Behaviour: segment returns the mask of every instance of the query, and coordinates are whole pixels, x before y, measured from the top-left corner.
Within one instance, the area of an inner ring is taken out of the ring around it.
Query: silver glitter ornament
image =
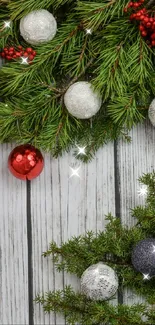
[[[20,22],[20,32],[25,41],[33,45],[38,45],[49,41],[53,39],[56,33],[57,29],[57,23],[54,17],[49,11],[42,9],[40,10],[36,10],[31,12],[27,15],[22,18]]]
[[[118,279],[116,274],[114,270],[110,267],[101,262],[98,263],[93,265],[86,269],[83,274],[81,278],[81,292],[87,296],[89,298],[93,300],[106,300],[112,297],[116,292],[118,288]]]
[[[135,269],[145,275],[147,275],[150,277],[155,276],[155,239],[153,238],[149,238],[147,239],[141,240],[135,247],[133,250],[132,255],[132,263]]]
[[[153,126],[155,126],[155,100],[154,98],[149,107],[148,114],[150,120]]]
[[[64,101],[65,105],[70,114],[80,119],[87,119],[91,117],[96,114],[99,110],[101,106],[102,101],[101,100],[101,96],[93,90],[91,83],[83,81],[79,81],[81,82],[77,82],[70,86],[66,93],[65,92]]]

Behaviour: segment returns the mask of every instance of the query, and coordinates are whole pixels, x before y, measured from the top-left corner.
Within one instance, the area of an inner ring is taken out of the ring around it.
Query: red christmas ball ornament
[[[20,179],[23,180],[31,180],[39,176],[43,169],[44,165],[44,160],[42,155],[40,151],[33,146],[28,144],[24,145],[20,145],[13,149],[9,156],[8,161],[8,166],[10,171],[15,177]]]

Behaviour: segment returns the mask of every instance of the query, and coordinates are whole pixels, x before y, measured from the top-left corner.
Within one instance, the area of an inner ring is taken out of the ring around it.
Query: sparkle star
[[[85,147],[81,147],[77,146],[78,150],[78,151],[77,155],[84,154],[82,155],[86,155],[86,154],[85,150],[86,146]]]
[[[87,34],[91,35],[92,34],[92,30],[90,29],[86,29],[86,34],[89,35]]]
[[[143,185],[138,191],[138,195],[141,196],[143,196],[147,195],[148,191],[148,189],[147,185]]]
[[[143,280],[150,280],[150,278],[149,274],[143,274]]]
[[[21,60],[21,64],[28,64],[28,57],[21,57],[22,61]]]
[[[79,167],[75,169],[71,167],[70,168],[72,172],[72,173],[69,178],[74,177],[72,176],[76,176],[80,178],[80,176],[78,172],[80,168],[81,167]]]
[[[11,21],[4,21],[4,28],[11,28]]]

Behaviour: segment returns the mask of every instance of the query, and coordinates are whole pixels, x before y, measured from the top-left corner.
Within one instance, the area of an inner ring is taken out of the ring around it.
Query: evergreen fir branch
[[[155,312],[147,306],[143,304],[139,304],[131,306],[131,307],[124,305],[113,306],[106,301],[100,302],[94,302],[87,299],[84,295],[74,292],[70,286],[66,286],[64,290],[62,291],[51,292],[47,293],[43,296],[36,296],[36,302],[43,305],[44,311],[48,313],[52,311],[56,312],[63,313],[66,318],[68,324],[77,324],[77,322],[83,325],[105,324],[124,325],[150,325],[154,319],[155,315]],[[148,320],[142,320],[143,316],[146,316],[147,314]]]
[[[104,261],[105,263],[109,263],[119,269],[130,265],[130,253],[131,247],[135,245],[136,242],[143,238],[144,235],[141,230],[142,229],[132,228],[132,230],[124,229],[121,225],[119,219],[113,219],[110,214],[108,217],[109,222],[106,228],[106,232],[102,232],[97,235],[97,238],[92,232],[88,232],[86,236],[81,236],[74,238],[67,243],[62,244],[61,248],[58,248],[55,243],[51,243],[48,251],[44,253],[44,257],[45,256],[52,254],[57,265],[57,268],[60,272],[63,268],[68,272],[76,274],[80,277],[84,271],[87,267],[100,261]],[[109,262],[108,254],[111,254],[112,258]],[[59,261],[59,256],[63,256],[63,261]]]
[[[77,8],[76,9],[81,18],[82,16],[84,25],[88,28],[90,28],[94,31],[100,27],[102,24],[102,29],[108,21],[108,24],[115,16],[116,14],[118,18],[122,12],[122,8],[124,8],[126,4],[126,0],[113,0],[109,1],[104,1],[104,3],[92,2],[79,1],[77,4]]]
[[[117,97],[115,98],[109,103],[108,108],[108,112],[110,116],[117,125],[124,125],[128,128],[126,129],[131,129],[133,126],[134,125],[144,119],[144,112],[139,110],[135,96],[135,94],[134,93],[129,95],[125,94],[123,100],[121,97]]]
[[[37,55],[30,66],[22,66],[18,60],[6,63],[0,71],[0,80],[1,86],[0,95],[13,111],[14,119],[12,124],[12,117],[5,122],[9,115],[1,118],[1,124],[5,123],[0,132],[0,141],[6,141],[10,138],[24,142],[29,141],[48,151],[56,156],[72,147],[76,144],[86,146],[86,155],[78,155],[77,158],[85,162],[91,159],[100,146],[125,134],[124,129],[128,130],[135,124],[143,120],[146,115],[150,102],[155,94],[154,50],[149,48],[141,37],[136,24],[130,22],[128,17],[123,10],[128,4],[127,0],[82,1],[50,0],[25,0],[22,4],[17,0],[2,2],[2,10],[0,14],[1,20],[12,19],[12,29],[0,39],[0,47],[12,46],[21,44],[24,48],[28,46],[19,34],[19,19],[29,12],[42,8],[48,9],[57,17],[58,29],[56,35],[52,41],[34,47]],[[103,102],[99,113],[90,120],[78,120],[68,114],[63,102],[63,96],[68,87],[78,80],[86,80],[91,81],[97,90],[101,92]],[[48,113],[51,107],[56,113],[55,118]],[[18,125],[19,133],[13,130],[13,125]],[[87,29],[91,29],[91,35],[87,34]],[[126,140],[129,137],[125,135]]]

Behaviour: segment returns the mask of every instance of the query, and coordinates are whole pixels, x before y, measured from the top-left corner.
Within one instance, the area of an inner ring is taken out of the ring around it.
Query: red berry
[[[14,51],[14,47],[10,47],[9,50],[10,51]]]
[[[8,55],[5,57],[9,60],[13,59],[12,58],[12,57]]]
[[[32,53],[33,51],[33,49],[31,48],[27,48],[26,51],[28,53]]]
[[[151,27],[151,23],[149,21],[146,25],[147,28],[150,28]]]
[[[125,14],[127,12],[127,8],[124,8],[123,12],[124,10]]]
[[[132,14],[134,20],[136,18],[136,14],[134,14],[136,13]]]
[[[136,16],[139,17],[141,16],[141,13],[139,12],[137,12]]]
[[[19,44],[18,49],[22,50],[22,46],[20,45]]]
[[[151,18],[150,17],[149,22],[153,23],[155,21],[153,20],[155,19]]]
[[[31,53],[29,56],[29,60],[31,61],[35,58],[34,57]]]
[[[140,20],[143,20],[144,19],[144,15],[141,15],[140,18]]]
[[[15,55],[14,53],[13,58],[17,58],[16,53]]]
[[[33,56],[37,56],[35,55],[37,54],[35,50],[32,52]]]
[[[138,8],[139,7],[139,3],[137,2],[136,1],[133,5],[133,7]]]
[[[1,55],[4,59],[5,56],[5,53],[3,52],[2,51]]]
[[[151,39],[155,39],[155,34],[154,32],[151,36]]]
[[[154,47],[155,45],[155,41],[154,39],[151,43]]]
[[[145,29],[143,25],[140,25],[139,28],[140,31],[144,31],[144,29]]]
[[[146,23],[150,22],[149,21],[149,18],[147,17],[146,17],[142,20]]]
[[[13,51],[9,51],[9,56],[13,56],[14,52]]]
[[[21,56],[20,52],[15,52],[16,56],[16,57],[20,57]]]
[[[23,55],[24,57],[28,57],[28,53],[25,51]]]
[[[141,32],[141,34],[144,38],[147,34],[147,33],[145,30]]]

